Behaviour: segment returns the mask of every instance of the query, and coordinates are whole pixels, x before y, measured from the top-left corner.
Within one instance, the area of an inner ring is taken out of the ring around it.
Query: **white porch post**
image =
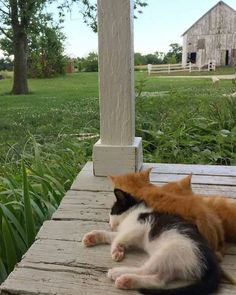
[[[98,0],[98,37],[99,59],[99,86],[100,108],[100,140],[94,145],[93,152],[93,158],[94,174],[97,176],[105,176],[111,174],[117,174],[127,172],[137,171],[141,168],[142,162],[142,145],[141,138],[134,137],[135,129],[134,93],[133,54],[134,56],[133,44],[133,1],[129,0]]]

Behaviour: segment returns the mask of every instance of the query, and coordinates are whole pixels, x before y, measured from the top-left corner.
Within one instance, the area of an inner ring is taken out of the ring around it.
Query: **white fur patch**
[[[110,215],[110,224],[112,228],[117,230],[118,234],[112,243],[117,244],[122,244],[126,248],[131,246],[144,249],[150,256],[148,260],[144,265],[140,267],[142,269],[142,273],[149,274],[153,274],[158,273],[161,280],[170,281],[177,279],[182,279],[191,280],[200,278],[202,270],[202,262],[199,249],[196,243],[188,237],[174,229],[167,230],[160,234],[160,236],[151,241],[149,239],[149,233],[152,225],[147,221],[146,223],[139,223],[138,218],[141,213],[152,212],[152,209],[148,208],[144,205],[140,205],[126,211],[120,215]]]
[[[152,209],[148,208],[144,205],[141,204],[141,205],[133,207],[121,214],[117,215],[112,215],[110,214],[109,224],[112,229],[112,230],[116,230],[121,231],[128,229],[128,230],[133,227],[138,228],[136,227],[140,227],[140,223],[138,220],[139,215],[142,213],[148,212],[152,212]]]
[[[145,242],[145,250],[149,253],[150,257],[146,265],[146,267],[150,268],[151,272],[157,272],[161,275],[165,276],[168,274],[169,277],[168,280],[180,279],[193,279],[200,278],[202,269],[201,264],[201,259],[200,252],[195,242],[183,234],[178,232],[175,228],[162,233],[159,237],[150,242],[147,239]]]

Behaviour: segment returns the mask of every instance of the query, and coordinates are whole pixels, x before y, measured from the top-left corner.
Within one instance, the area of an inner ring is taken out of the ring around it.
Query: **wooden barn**
[[[232,8],[222,1],[220,1],[191,26],[188,30],[183,33],[183,46],[182,63],[184,67],[189,62],[195,63],[198,67],[202,67],[206,65],[210,62],[214,62],[216,66],[236,65],[236,11]]]

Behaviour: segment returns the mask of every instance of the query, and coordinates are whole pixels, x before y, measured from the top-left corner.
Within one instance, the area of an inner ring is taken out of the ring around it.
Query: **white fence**
[[[206,66],[208,71],[211,70],[215,70],[215,65],[214,61],[210,61],[207,65],[198,66],[194,63],[188,62],[183,68],[183,65],[181,64],[163,64],[155,65],[149,64],[147,65],[135,66],[135,69],[142,70],[146,71],[147,69],[148,75],[162,73],[168,73],[168,74],[172,72],[184,72],[189,71],[187,72],[199,71],[203,70],[203,67]]]

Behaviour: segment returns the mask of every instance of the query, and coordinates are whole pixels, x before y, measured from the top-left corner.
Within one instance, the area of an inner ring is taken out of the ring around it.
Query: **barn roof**
[[[210,9],[201,17],[190,27],[181,35],[183,36],[196,24],[204,18],[205,16],[219,5],[224,5],[228,7],[230,9],[236,13],[236,11],[231,7],[223,1],[220,1]]]

